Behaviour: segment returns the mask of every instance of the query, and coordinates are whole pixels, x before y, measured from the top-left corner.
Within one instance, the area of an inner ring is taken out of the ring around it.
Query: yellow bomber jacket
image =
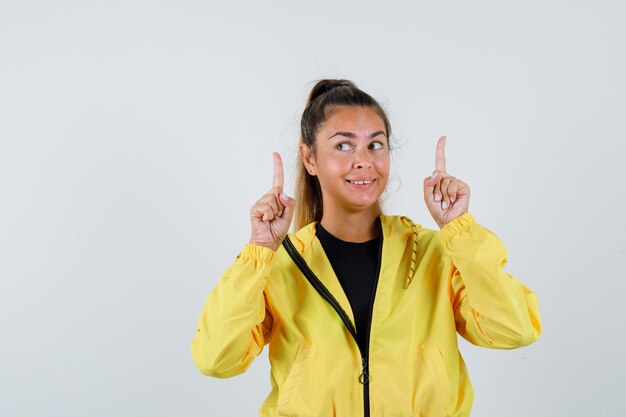
[[[469,417],[473,399],[473,391],[464,362],[457,345],[457,333],[473,344],[490,348],[509,349],[525,346],[537,340],[542,330],[536,294],[502,269],[507,261],[507,252],[501,240],[493,232],[478,224],[470,213],[465,213],[447,224],[439,231],[422,228],[403,216],[380,216],[383,238],[379,274],[374,295],[367,352],[361,352],[353,335],[354,319],[349,302],[315,233],[315,222],[287,235],[289,240],[318,282],[309,280],[288,253],[286,242],[275,252],[263,246],[247,244],[210,293],[203,308],[191,347],[193,360],[203,374],[222,378],[231,377],[244,372],[268,343],[271,368],[271,391],[258,411],[261,417],[370,417]]]

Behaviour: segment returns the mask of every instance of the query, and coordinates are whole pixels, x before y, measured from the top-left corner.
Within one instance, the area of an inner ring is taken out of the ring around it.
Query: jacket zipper
[[[366,355],[363,361],[365,371],[366,369],[367,380],[364,384],[364,403],[365,417],[370,417],[369,384],[368,386],[369,378],[369,346],[374,302],[381,269],[382,261],[383,235],[382,228],[380,226],[380,233],[381,239],[379,245],[377,264],[377,270],[375,274],[375,280],[372,291],[368,321],[365,351]]]
[[[369,344],[374,301],[381,267],[383,241],[382,232],[382,228],[380,228],[381,241],[379,245],[377,268],[374,284],[371,297],[367,331],[365,353],[361,348],[358,342],[356,331],[347,314],[327,288],[326,288],[312,271],[295,248],[287,235],[283,241],[283,245],[292,259],[307,279],[320,295],[333,307],[348,330],[359,349],[362,361],[362,371],[357,380],[363,385],[364,403],[364,417],[370,417],[369,398]]]

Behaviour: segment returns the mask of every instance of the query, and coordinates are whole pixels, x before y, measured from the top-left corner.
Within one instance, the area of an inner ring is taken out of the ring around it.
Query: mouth
[[[374,179],[370,179],[348,180],[345,181],[359,188],[365,188],[373,184],[376,180],[375,177]]]

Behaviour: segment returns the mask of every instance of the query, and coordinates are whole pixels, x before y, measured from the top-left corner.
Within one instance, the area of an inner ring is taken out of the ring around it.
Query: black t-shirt
[[[367,330],[369,326],[371,305],[373,298],[374,285],[377,279],[376,274],[378,270],[379,252],[379,246],[382,240],[382,233],[376,238],[369,241],[360,243],[348,242],[338,239],[322,227],[321,223],[317,222],[316,234],[346,295],[354,314],[358,343],[362,350],[365,351]]]

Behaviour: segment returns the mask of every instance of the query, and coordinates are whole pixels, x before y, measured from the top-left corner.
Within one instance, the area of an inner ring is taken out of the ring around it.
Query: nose
[[[370,160],[370,156],[366,148],[360,147],[355,153],[355,158],[353,164],[353,168],[371,168],[372,164]]]

